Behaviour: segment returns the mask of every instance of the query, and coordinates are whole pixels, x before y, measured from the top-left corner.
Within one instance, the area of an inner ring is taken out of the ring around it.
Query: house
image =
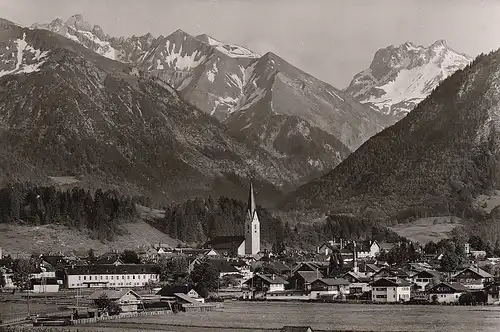
[[[215,257],[219,256],[219,255],[216,250],[210,248],[206,249],[188,248],[176,248],[172,251],[175,253],[188,256],[189,257]]]
[[[215,250],[222,255],[227,256],[233,257],[240,256],[245,256],[245,236],[218,236],[205,243],[202,248],[211,248]]]
[[[175,298],[177,293],[178,294],[183,294],[201,303],[204,303],[204,300],[192,286],[188,285],[177,285],[175,286],[166,286],[162,288],[155,294],[167,298]]]
[[[30,289],[35,293],[54,293],[59,291],[59,286],[60,286],[56,278],[33,278],[30,282]]]
[[[292,275],[296,273],[298,271],[318,271],[322,273],[323,275],[327,275],[328,273],[327,274],[329,267],[329,262],[300,262],[292,271]]]
[[[461,284],[456,282],[455,283],[441,282],[433,287],[428,291],[429,295],[429,301],[435,303],[433,302],[442,303],[458,303],[459,299],[461,295],[470,291],[468,288]]]
[[[349,282],[342,278],[321,278],[313,281],[310,286],[311,292],[310,299],[333,299],[347,295],[349,292]]]
[[[499,305],[500,303],[500,284],[498,283],[493,283],[488,286],[484,288],[484,290],[487,296],[487,304],[492,304]]]
[[[486,257],[486,252],[483,250],[477,250],[471,249],[469,254],[470,254],[471,258],[472,257],[476,260],[484,260]]]
[[[371,288],[370,284],[371,278],[365,274],[362,274],[358,272],[350,271],[345,274],[342,277],[349,282],[349,294],[361,294],[363,293],[371,290]]]
[[[413,281],[415,284],[415,290],[418,291],[424,291],[433,286],[438,284],[440,282],[441,278],[441,274],[438,272],[434,270],[424,270],[420,272],[419,272],[414,276],[413,277]]]
[[[471,266],[459,272],[453,276],[453,280],[462,284],[469,289],[475,290],[479,290],[484,288],[485,284],[493,281],[493,276],[489,273],[479,268],[480,267]]]
[[[410,275],[406,271],[399,269],[395,269],[388,267],[382,267],[380,270],[372,275],[372,279],[375,280],[382,278],[391,279],[404,279],[409,281],[410,277]]]
[[[411,288],[411,283],[405,280],[397,279],[392,279],[382,278],[378,279],[371,283],[372,291],[372,301],[375,302],[386,303],[408,301],[410,300]]]
[[[234,274],[239,274],[240,272],[236,267],[231,264],[228,260],[224,259],[209,259],[208,262],[216,268],[219,272],[219,276],[220,278],[227,275]]]
[[[314,332],[310,326],[285,326],[279,331],[282,332]]]
[[[273,274],[274,275],[255,274],[252,278],[244,282],[243,284],[247,289],[243,291],[243,298],[249,298],[249,299],[257,297],[258,294],[264,295],[268,293],[283,291],[285,290],[285,286],[289,283],[280,277]]]
[[[156,266],[148,264],[128,264],[114,265],[98,265],[76,266],[72,266],[64,270],[64,283],[69,288],[83,288],[106,287],[144,287],[150,282],[159,282],[159,277],[158,270]]]
[[[324,275],[318,270],[314,271],[299,271],[295,272],[293,276],[289,279],[289,283],[293,289],[299,290],[303,290],[307,291],[311,290],[311,286],[312,282],[316,280],[324,277]]]
[[[379,248],[379,252],[386,251],[384,252],[388,252],[395,247],[396,244],[395,243],[391,243],[381,242],[382,243],[378,243]]]
[[[100,258],[94,263],[97,265],[112,265],[116,266],[124,264],[120,257],[102,257],[104,258]]]
[[[94,305],[97,305],[102,298],[106,298],[115,304],[120,308],[122,313],[133,312],[137,312],[142,307],[143,303],[141,296],[132,290],[97,290],[88,297],[89,300],[94,302]]]
[[[336,242],[335,240],[331,240],[324,243],[317,247],[317,253],[325,256],[329,256],[330,255],[338,250],[342,249],[344,245],[344,243],[343,239],[340,239],[340,242]]]

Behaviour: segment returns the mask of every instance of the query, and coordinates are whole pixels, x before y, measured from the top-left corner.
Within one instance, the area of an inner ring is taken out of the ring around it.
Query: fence
[[[25,317],[20,317],[16,318],[7,320],[0,320],[0,326],[6,326],[15,324],[23,322],[29,320]]]
[[[161,315],[171,313],[171,311],[169,310],[165,310],[161,311],[151,311],[136,313],[126,313],[118,315],[106,316],[78,319],[76,320],[72,320],[72,325],[78,325],[95,323],[100,321],[104,321],[135,317],[152,316]]]

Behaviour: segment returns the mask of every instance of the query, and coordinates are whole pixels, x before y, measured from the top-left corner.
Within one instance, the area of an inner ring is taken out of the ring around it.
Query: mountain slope
[[[153,37],[150,33],[141,37],[117,38],[105,35],[100,27],[91,25],[83,20],[82,15],[75,15],[65,22],[57,19],[48,24],[36,24],[32,26],[44,28],[80,42],[89,49],[106,56],[112,53],[115,59],[135,66],[145,73],[163,80],[175,88],[183,99],[227,125],[233,135],[240,137],[252,137],[253,141],[300,173],[295,183],[299,184],[312,177],[332,169],[350,152],[388,124],[388,120],[384,115],[376,113],[348,97],[339,90],[294,67],[275,54],[269,53],[262,56],[241,46],[226,44],[206,35],[192,36],[180,29],[167,36]],[[297,149],[284,149],[277,133],[295,133]],[[308,136],[297,137],[306,132],[314,132],[320,143],[312,141]],[[272,118],[271,125],[265,126],[262,120]],[[109,44],[113,52],[103,46]],[[311,157],[313,151],[317,157]]]
[[[118,187],[124,192],[148,194],[167,201],[180,200],[194,195],[225,194],[232,196],[244,195],[242,182],[250,175],[256,179],[258,186],[271,196],[277,193],[276,188],[292,184],[300,176],[263,149],[244,139],[235,139],[224,125],[182,101],[171,87],[159,79],[142,77],[136,69],[126,64],[105,58],[74,42],[46,30],[33,30],[2,22],[0,38],[0,165],[2,178],[39,179],[49,176],[77,175],[105,187]]]
[[[397,123],[371,138],[330,173],[301,187],[289,196],[285,204],[288,209],[300,209],[325,211],[329,209],[370,216],[374,218],[388,219],[454,213],[459,215],[468,211],[473,196],[499,186],[500,165],[498,161],[500,156],[500,123],[499,119],[500,105],[500,50],[486,56],[481,55],[470,65],[449,77],[408,115]]]
[[[392,46],[377,51],[369,68],[355,75],[349,86],[343,91],[358,101],[365,104],[382,113],[392,116],[395,122],[407,114],[420,102],[444,79],[456,71],[465,67],[473,59],[468,56],[457,52],[447,46],[445,40],[439,40],[428,47],[417,46],[409,42],[396,47]]]

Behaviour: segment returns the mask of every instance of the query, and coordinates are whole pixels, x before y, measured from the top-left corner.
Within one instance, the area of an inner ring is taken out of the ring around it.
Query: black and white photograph
[[[0,332],[460,332],[500,332],[500,0],[0,0]]]

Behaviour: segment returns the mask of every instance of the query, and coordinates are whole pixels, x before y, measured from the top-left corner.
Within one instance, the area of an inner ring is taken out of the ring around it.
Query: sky
[[[341,89],[346,87],[355,74],[369,67],[375,52],[390,45],[399,45],[407,41],[420,45],[427,46],[440,39],[446,40],[448,45],[459,52],[473,56],[500,48],[500,0],[289,0],[37,0],[0,0],[0,17],[28,26],[35,22],[46,23],[59,16],[64,20],[76,13],[82,14],[85,20],[92,24],[100,25],[105,33],[116,36],[142,35],[150,31],[153,35],[168,35],[179,28],[193,35],[205,33],[221,41],[241,45],[261,54],[272,51],[299,68]]]

